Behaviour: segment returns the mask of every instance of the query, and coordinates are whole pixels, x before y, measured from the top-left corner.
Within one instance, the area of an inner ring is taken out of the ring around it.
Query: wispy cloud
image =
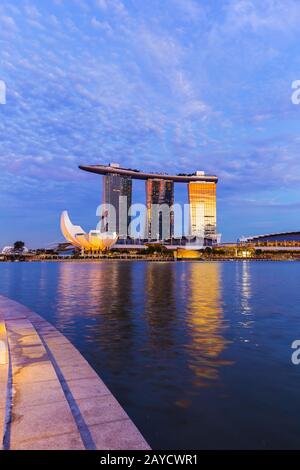
[[[0,173],[1,209],[4,215],[7,207],[16,215],[30,212],[35,200],[37,213],[42,210],[52,222],[52,231],[40,235],[50,241],[58,237],[57,214],[61,208],[71,207],[82,217],[90,217],[94,209],[85,210],[88,199],[97,202],[101,196],[99,179],[76,170],[78,164],[117,161],[124,165],[175,172],[199,169],[218,174],[220,198],[244,201],[244,208],[254,213],[254,205],[249,203],[254,193],[256,199],[283,195],[287,209],[291,204],[291,225],[295,219],[295,201],[299,195],[292,188],[299,184],[297,124],[300,110],[290,103],[290,82],[298,77],[300,66],[297,54],[298,43],[299,5],[295,0],[230,0],[223,2],[184,0],[154,0],[140,3],[135,0],[45,1],[12,2],[5,0],[0,5],[0,40],[2,63],[0,79],[7,83],[7,104],[0,107]],[[245,230],[230,220],[228,214],[228,220],[221,220],[227,236],[238,235]],[[37,240],[38,225],[32,214],[32,229]]]

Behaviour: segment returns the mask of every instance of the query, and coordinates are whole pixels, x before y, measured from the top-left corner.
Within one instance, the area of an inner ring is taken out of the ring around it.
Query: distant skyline
[[[67,209],[73,221],[88,230],[96,227],[96,207],[101,201],[102,183],[100,177],[79,170],[77,165],[119,163],[124,167],[173,173],[200,171],[219,176],[217,191],[218,231],[222,233],[224,241],[234,240],[243,235],[299,230],[300,200],[299,195],[300,107],[291,103],[292,81],[300,79],[299,31],[300,17],[299,0],[38,0],[3,0],[0,5],[0,81],[6,85],[6,104],[0,104],[0,248],[22,238],[30,248],[63,240],[59,226],[60,213]],[[134,181],[134,193],[138,202],[144,202],[144,183]],[[186,202],[186,190],[182,186],[174,192],[178,201]]]

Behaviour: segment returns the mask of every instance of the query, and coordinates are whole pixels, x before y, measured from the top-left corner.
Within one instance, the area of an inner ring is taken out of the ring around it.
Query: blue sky
[[[299,230],[300,199],[299,194],[300,172],[300,107],[291,103],[291,82],[300,78],[299,30],[300,10],[299,0],[62,0],[14,1],[2,0],[0,6],[0,77],[7,85],[7,103],[0,106],[0,247],[22,238],[30,246],[41,246],[62,239],[59,230],[59,214],[67,208],[72,220],[88,230],[96,226],[95,211],[101,197],[101,178],[78,170],[78,164],[94,164],[115,161],[125,166],[154,171],[178,172],[199,170],[218,175],[218,228],[226,241],[240,236],[283,230]],[[143,202],[143,184],[134,183],[135,199]],[[178,199],[183,201],[186,193],[182,187],[177,190]]]

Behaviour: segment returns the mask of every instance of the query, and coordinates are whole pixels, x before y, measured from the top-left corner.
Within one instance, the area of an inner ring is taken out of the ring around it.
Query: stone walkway
[[[0,295],[0,437],[3,449],[27,449],[55,449],[148,450],[149,446],[123,409],[96,373],[82,356],[63,335],[41,317],[24,306]]]

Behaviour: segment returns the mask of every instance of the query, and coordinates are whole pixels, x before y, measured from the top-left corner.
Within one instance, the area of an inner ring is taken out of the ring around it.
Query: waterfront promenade
[[[148,450],[149,446],[126,413],[96,373],[73,345],[55,328],[41,317],[26,307],[0,295],[0,434],[2,450],[25,450],[68,449],[72,450],[97,449],[112,450],[135,449]]]

